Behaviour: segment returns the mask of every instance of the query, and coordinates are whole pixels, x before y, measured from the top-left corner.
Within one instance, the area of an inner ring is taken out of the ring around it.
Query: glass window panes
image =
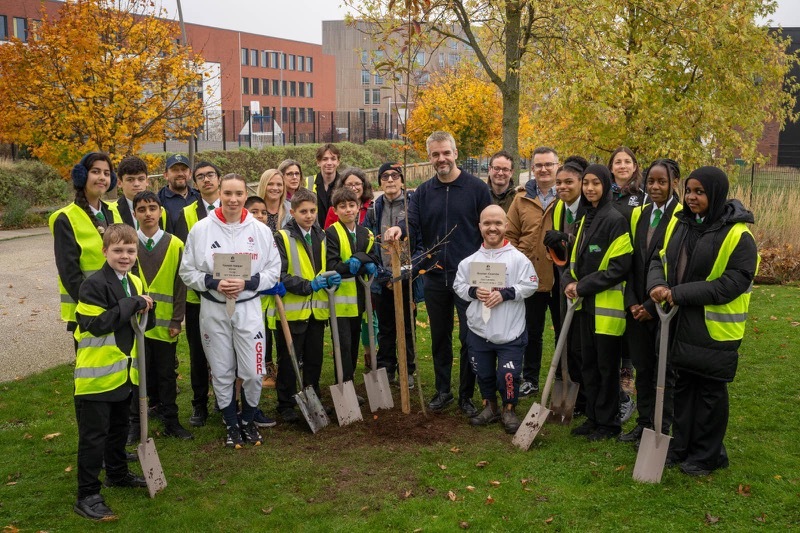
[[[257,95],[259,94],[260,84],[260,80],[256,78],[252,78],[252,94]]]
[[[269,95],[270,84],[268,79],[262,79],[262,94],[265,95]]]
[[[295,70],[295,55],[290,55],[292,54],[288,55],[289,65],[288,69],[291,70]]]
[[[371,96],[370,98],[371,93],[370,89],[364,89],[364,103],[365,105],[369,105],[371,101]]]
[[[243,76],[242,81],[242,94],[249,94],[249,87],[250,85],[249,78]]]
[[[296,90],[296,83],[295,81],[291,81],[290,84],[290,91],[289,96],[294,97],[297,95]]]
[[[313,58],[309,56],[310,57],[306,57],[306,71],[308,72],[312,72],[313,68],[312,69],[313,62]]]
[[[248,60],[249,56],[248,49],[242,47],[241,52],[241,61],[242,65],[248,65]]]
[[[362,70],[361,73],[361,84],[364,85],[369,85],[370,81],[370,74],[368,70]]]
[[[258,66],[258,51],[254,49],[253,49],[251,50],[250,51],[250,62],[251,66]]]
[[[373,89],[372,92],[372,105],[376,105],[380,104],[380,89]]]

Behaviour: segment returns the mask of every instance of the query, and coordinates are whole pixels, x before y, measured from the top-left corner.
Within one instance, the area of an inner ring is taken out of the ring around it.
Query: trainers
[[[519,388],[519,397],[526,397],[539,392],[539,388],[538,384],[527,380],[524,380],[521,384]]]
[[[474,417],[478,415],[478,410],[474,405],[471,399],[467,398],[459,401],[459,408],[463,414],[469,418]]]
[[[267,428],[274,427],[277,423],[275,420],[265,415],[261,409],[257,409],[254,417],[253,422],[257,428]]]
[[[493,407],[489,402],[486,402],[483,410],[475,416],[470,418],[470,424],[474,426],[484,426],[496,422],[501,418],[497,410],[496,401]]]
[[[147,484],[144,478],[136,475],[129,471],[121,478],[114,480],[106,477],[103,483],[104,487],[142,488],[146,488]]]
[[[409,374],[408,377],[408,388],[409,390],[413,390],[415,386],[415,383],[413,375]]]
[[[619,415],[621,425],[628,421],[631,417],[635,410],[636,404],[634,400],[628,395],[627,401],[623,402],[620,402]]]
[[[254,446],[261,446],[263,439],[259,433],[254,423],[250,422],[251,423],[244,424],[241,429],[241,436],[244,442],[248,443]]]
[[[634,369],[622,367],[620,371],[620,384],[623,390],[629,395],[634,393],[635,388],[633,370]]]
[[[140,428],[138,423],[136,424],[130,424],[129,430],[126,442],[126,446],[132,446],[136,444],[140,441]]]
[[[299,421],[299,416],[296,410],[290,407],[280,411],[279,414],[282,420],[286,423],[295,423]]]
[[[192,427],[200,427],[205,425],[208,417],[208,412],[206,407],[197,405],[193,407],[193,415],[189,418],[189,422]]]
[[[430,402],[428,407],[431,411],[438,412],[443,410],[450,404],[455,400],[452,394],[448,392],[445,393],[437,392]]]
[[[99,493],[79,499],[74,505],[73,510],[82,517],[97,521],[110,521],[117,520],[118,517],[105,503],[103,498]]]
[[[514,410],[514,406],[509,404],[506,408],[503,409],[501,417],[503,425],[507,434],[515,434],[519,428],[520,422]]]
[[[227,435],[225,445],[230,448],[239,449],[243,448],[244,444],[242,437],[242,433],[238,425],[232,426],[227,426]]]
[[[165,436],[175,437],[184,440],[191,440],[194,438],[192,434],[181,425],[178,420],[173,420],[165,423],[165,428],[162,434]]]
[[[597,426],[593,421],[587,419],[580,425],[572,429],[570,433],[575,436],[586,436],[594,432]]]

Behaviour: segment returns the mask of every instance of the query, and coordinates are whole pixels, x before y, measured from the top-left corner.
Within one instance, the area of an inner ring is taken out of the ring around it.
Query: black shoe
[[[679,467],[682,472],[690,476],[706,476],[711,474],[711,470],[705,469],[701,467],[687,461],[683,461],[685,462],[680,463]]]
[[[259,446],[262,444],[263,440],[262,436],[259,433],[254,423],[250,422],[251,423],[244,424],[241,429],[242,440],[245,442],[254,446]]]
[[[359,406],[363,406],[366,402],[365,398],[359,395],[357,395],[356,398]]]
[[[502,423],[507,434],[515,434],[519,428],[521,423],[514,410],[512,405],[511,409],[508,406],[503,409],[501,417]]]
[[[467,398],[459,401],[459,408],[463,414],[469,418],[474,417],[478,415],[478,411],[474,405],[471,399]]]
[[[208,409],[204,406],[194,406],[192,415],[189,419],[189,424],[194,427],[200,427],[205,425],[208,417]]]
[[[161,413],[158,405],[156,405],[148,408],[148,418],[151,420],[158,420],[164,423],[165,419]]]
[[[334,415],[335,413],[335,408],[334,410],[333,406],[327,405],[323,407],[323,408],[327,416],[328,415],[330,417]]]
[[[227,435],[225,445],[231,448],[239,449],[243,448],[244,444],[242,437],[242,433],[240,428],[238,424],[236,425],[226,427]]]
[[[162,434],[165,436],[175,437],[184,440],[191,440],[194,438],[192,434],[181,425],[177,420],[175,420],[165,423],[165,428]]]
[[[450,404],[455,400],[452,394],[448,392],[444,393],[437,392],[437,394],[433,397],[428,406],[431,411],[438,412],[443,410]]]
[[[641,439],[645,428],[641,425],[637,425],[634,429],[627,433],[622,434],[617,438],[621,442],[629,442],[638,443]]]
[[[295,423],[299,421],[299,416],[296,410],[292,407],[281,410],[278,414],[285,423]]]
[[[474,426],[484,426],[496,422],[501,418],[495,403],[494,409],[487,403],[481,412],[475,416],[470,418],[470,424]]]
[[[683,460],[673,455],[669,454],[668,453],[665,463],[665,467],[668,468],[672,468],[680,465],[683,461]]]
[[[570,433],[575,436],[586,436],[594,432],[597,426],[593,421],[588,419],[580,425],[572,429]]]
[[[253,421],[257,428],[268,428],[276,426],[277,422],[273,419],[265,415],[261,409],[257,409]]]
[[[594,442],[598,441],[611,439],[618,436],[620,432],[620,429],[614,430],[603,428],[598,428],[587,436],[587,440]]]
[[[119,479],[114,480],[106,477],[103,484],[106,487],[142,488],[146,488],[147,484],[144,478],[137,476],[131,472],[127,472],[126,475]]]
[[[129,428],[128,436],[126,442],[126,446],[132,446],[136,444],[140,441],[140,427],[138,423],[136,424],[131,424]]]
[[[73,508],[76,513],[85,518],[98,521],[111,521],[119,519],[108,506],[107,507],[102,496],[99,493],[77,500]]]

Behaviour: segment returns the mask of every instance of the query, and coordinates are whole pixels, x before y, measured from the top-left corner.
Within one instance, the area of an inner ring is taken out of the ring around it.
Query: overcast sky
[[[345,17],[346,10],[340,6],[342,0],[182,0],[183,15],[186,22],[231,29],[252,33],[320,44],[322,39],[321,20],[339,20]],[[800,0],[778,0],[779,7],[772,19],[773,23],[786,27],[800,27]],[[170,15],[177,19],[177,0],[155,0],[167,9]]]

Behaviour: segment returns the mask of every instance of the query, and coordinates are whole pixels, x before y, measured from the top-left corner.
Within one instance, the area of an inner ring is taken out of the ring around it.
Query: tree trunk
[[[505,82],[500,86],[503,102],[502,131],[503,148],[514,156],[514,168],[513,183],[519,184],[520,163],[519,144],[518,136],[519,132],[520,78],[519,79],[520,64],[521,18],[522,12],[519,0],[509,0],[506,4],[506,11]]]

